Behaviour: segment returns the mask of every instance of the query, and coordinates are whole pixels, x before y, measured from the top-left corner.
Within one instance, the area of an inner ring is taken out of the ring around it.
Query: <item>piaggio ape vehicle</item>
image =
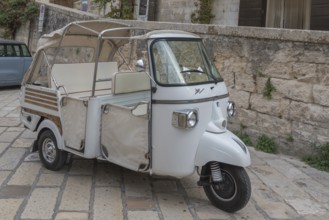
[[[244,168],[250,164],[250,156],[247,147],[239,138],[227,130],[227,118],[235,114],[235,104],[229,101],[227,87],[207,54],[201,38],[195,34],[173,30],[148,30],[104,20],[74,22],[41,38],[32,65],[25,75],[20,92],[21,112],[21,119],[26,127],[38,134],[35,143],[43,165],[50,170],[58,170],[63,166],[69,153],[86,158],[95,158],[113,163],[132,170],[151,174],[169,176],[180,178],[193,174],[196,169],[200,176],[199,185],[203,187],[208,198],[216,207],[229,212],[234,212],[244,207],[250,198],[251,190],[250,180]]]

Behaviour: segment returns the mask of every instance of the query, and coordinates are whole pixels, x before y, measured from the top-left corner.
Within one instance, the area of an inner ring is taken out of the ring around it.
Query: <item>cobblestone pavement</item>
[[[248,169],[253,188],[251,200],[243,210],[233,214],[226,213],[213,207],[209,202],[202,189],[196,185],[197,175],[179,180],[170,178],[153,177],[143,174],[130,171],[112,164],[93,160],[87,160],[75,157],[59,172],[51,172],[42,166],[36,153],[30,154],[30,147],[35,137],[33,133],[23,128],[19,120],[18,88],[0,89],[0,215],[0,219],[54,219],[58,220],[67,219],[127,219],[131,220],[176,219],[294,219],[314,220],[319,219],[328,219],[329,213],[329,173],[320,172],[293,158],[267,154],[254,151],[251,147],[252,159],[252,164]]]

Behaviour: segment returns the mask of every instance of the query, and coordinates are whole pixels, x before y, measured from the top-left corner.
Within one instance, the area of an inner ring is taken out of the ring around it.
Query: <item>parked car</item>
[[[17,41],[0,39],[0,86],[7,86],[20,85],[22,81],[23,77],[25,73],[29,67],[32,61],[32,57],[30,52],[26,44]]]

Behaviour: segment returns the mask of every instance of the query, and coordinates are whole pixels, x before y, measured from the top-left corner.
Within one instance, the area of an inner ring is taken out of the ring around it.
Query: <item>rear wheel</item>
[[[67,152],[60,150],[57,146],[57,142],[55,136],[52,131],[48,130],[44,130],[40,135],[38,141],[38,148],[40,159],[45,167],[50,170],[51,170],[55,171],[60,169],[64,166],[67,156]]]
[[[230,212],[234,212],[239,210],[246,206],[250,198],[251,192],[251,186],[249,177],[244,168],[225,164],[221,164],[220,169],[222,176],[222,181],[214,183],[211,179],[211,173],[209,165],[203,167],[202,172],[202,176],[208,176],[208,180],[210,183],[203,186],[205,192],[208,198],[214,206],[225,211]]]

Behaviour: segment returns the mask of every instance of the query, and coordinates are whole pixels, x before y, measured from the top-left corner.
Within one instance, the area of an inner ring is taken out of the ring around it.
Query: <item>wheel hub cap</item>
[[[231,175],[226,172],[227,171],[222,170],[223,179],[220,183],[212,184],[212,188],[215,193],[216,193],[218,198],[224,201],[228,201],[232,200],[235,196],[237,192],[235,191],[237,190],[236,187],[237,187],[234,179]]]
[[[43,156],[46,161],[50,163],[54,162],[56,157],[56,147],[54,143],[51,139],[48,138],[44,140],[42,147],[43,153],[42,151],[43,155]]]

